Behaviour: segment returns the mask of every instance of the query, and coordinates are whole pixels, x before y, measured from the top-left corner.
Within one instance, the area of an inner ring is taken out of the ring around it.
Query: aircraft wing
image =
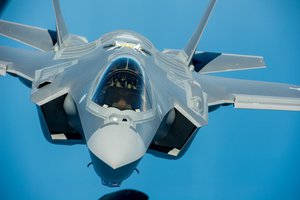
[[[34,78],[36,69],[41,68],[41,67],[38,63],[38,62],[42,57],[43,53],[39,52],[23,50],[24,49],[17,49],[9,47],[0,46],[0,75],[4,75],[7,73],[23,78],[31,82]]]
[[[283,110],[300,111],[300,86],[287,84],[273,83],[253,81],[234,79],[224,78],[205,75],[200,75],[195,73],[194,75],[195,79],[199,82],[203,90],[207,93],[208,97],[208,106],[215,106],[225,104],[233,104],[236,108],[259,109]]]

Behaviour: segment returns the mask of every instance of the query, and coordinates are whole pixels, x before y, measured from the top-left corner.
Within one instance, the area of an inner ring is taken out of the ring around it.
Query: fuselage
[[[147,150],[153,138],[160,123],[160,115],[157,111],[157,103],[148,74],[147,68],[153,59],[151,46],[146,46],[139,37],[124,33],[122,34],[113,34],[112,37],[102,37],[101,49],[99,53],[99,63],[95,62],[98,71],[95,75],[90,83],[90,87],[87,87],[84,95],[86,95],[85,99],[80,98],[78,103],[84,105],[79,107],[79,114],[84,116],[83,129],[95,170],[102,179],[103,184],[111,186],[117,186],[133,172],[136,166]]]
[[[195,129],[207,123],[207,107],[205,97],[200,85],[193,80],[192,73],[184,63],[175,59],[175,52],[160,52],[144,37],[133,32],[125,31],[117,31],[105,35],[93,42],[78,46],[61,48],[55,52],[53,61],[57,63],[40,71],[33,85],[32,100],[38,104],[43,104],[50,99],[65,93],[61,100],[46,106],[41,106],[41,117],[42,127],[49,127],[43,129],[45,135],[49,135],[51,122],[55,121],[51,115],[51,110],[56,109],[61,106],[66,116],[58,117],[66,121],[69,132],[79,133],[82,143],[86,143],[91,155],[92,162],[95,170],[102,180],[103,184],[110,186],[119,186],[121,182],[130,176],[143,156],[148,150],[152,142],[166,137],[174,123],[180,124],[187,123],[183,120],[191,121],[190,131],[178,147],[169,147],[168,143],[161,145],[172,149],[165,151],[171,156],[177,156],[184,145],[189,142],[189,137],[194,133]],[[59,138],[56,124],[49,140]],[[51,88],[55,92],[50,97],[46,95]],[[178,118],[174,115],[181,112]],[[69,138],[77,138],[74,135]]]
[[[112,186],[117,186],[132,173],[140,160],[147,151],[151,143],[157,132],[163,118],[175,104],[179,104],[181,98],[173,99],[172,95],[182,96],[182,100],[186,99],[186,91],[185,81],[192,81],[191,71],[180,62],[172,59],[171,56],[167,56],[156,50],[154,46],[144,37],[135,33],[126,31],[108,33],[97,41],[101,41],[100,47],[95,51],[94,55],[88,55],[94,57],[93,62],[94,72],[85,78],[91,80],[82,88],[81,95],[77,97],[78,111],[81,118],[85,137],[96,172],[101,177],[104,184]],[[87,70],[90,66],[84,66]],[[177,64],[177,68],[173,66]]]

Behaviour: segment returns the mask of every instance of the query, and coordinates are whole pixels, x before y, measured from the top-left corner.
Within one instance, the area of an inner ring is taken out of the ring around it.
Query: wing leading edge
[[[199,74],[204,74],[222,72],[234,71],[245,70],[263,68],[267,67],[265,65],[265,63],[263,57],[259,56],[244,55],[232,54],[219,53],[209,52],[197,52],[193,57],[192,62],[195,71],[201,73]]]
[[[300,86],[285,84],[263,82],[233,79],[217,77],[205,75],[201,75],[194,73],[194,77],[201,85],[203,90],[207,93],[208,97],[208,105],[213,106],[225,104],[234,104],[235,108],[257,109],[280,110],[300,111]]]

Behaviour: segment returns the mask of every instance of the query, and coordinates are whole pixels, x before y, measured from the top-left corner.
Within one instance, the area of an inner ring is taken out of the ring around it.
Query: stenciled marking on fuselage
[[[159,62],[161,62],[165,65],[158,64],[159,67],[164,70],[167,74],[167,78],[179,87],[183,89],[184,90],[186,89],[185,84],[185,82],[190,79],[191,79],[191,75],[188,71],[187,72],[188,68],[184,67],[181,63],[177,62],[162,54],[158,54]]]

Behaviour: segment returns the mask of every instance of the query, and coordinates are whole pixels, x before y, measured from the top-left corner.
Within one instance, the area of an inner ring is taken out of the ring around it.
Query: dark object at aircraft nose
[[[132,190],[128,189],[126,190],[122,190],[108,194],[105,195],[98,200],[147,200],[150,198],[144,193],[136,190]]]
[[[6,0],[0,0],[0,17],[2,13],[7,5],[7,3],[10,1]]]

